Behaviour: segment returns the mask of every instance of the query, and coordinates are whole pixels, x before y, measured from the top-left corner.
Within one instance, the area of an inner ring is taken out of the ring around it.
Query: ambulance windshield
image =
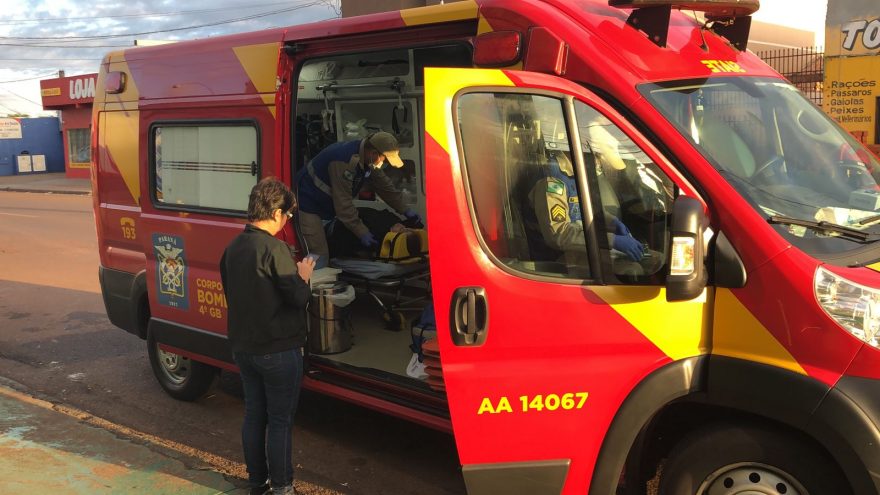
[[[640,88],[645,97],[669,119],[752,205],[798,247],[815,254],[840,252],[856,248],[854,244],[880,240],[880,164],[873,155],[810,102],[792,85],[776,79],[729,77],[675,83],[645,84]],[[823,229],[830,224],[842,226],[846,229]]]

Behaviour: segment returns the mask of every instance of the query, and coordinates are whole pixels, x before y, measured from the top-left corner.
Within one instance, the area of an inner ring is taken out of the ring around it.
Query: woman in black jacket
[[[243,231],[226,248],[220,262],[220,271],[228,306],[228,339],[241,374],[245,398],[245,414],[242,430],[242,442],[252,494],[276,493],[294,494],[292,454],[292,419],[298,401],[303,370],[302,350],[307,336],[305,308],[310,296],[309,280],[315,264],[310,257],[296,263],[286,243],[274,237],[291,217],[296,207],[294,195],[284,183],[274,178],[265,178],[255,185],[250,194],[248,208],[248,222]]]

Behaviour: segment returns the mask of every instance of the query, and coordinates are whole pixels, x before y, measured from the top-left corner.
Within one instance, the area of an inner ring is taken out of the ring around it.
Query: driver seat
[[[744,179],[751,177],[756,172],[756,160],[746,143],[734,129],[721,120],[711,115],[704,115],[702,124],[699,128],[699,145],[720,165],[726,170]]]

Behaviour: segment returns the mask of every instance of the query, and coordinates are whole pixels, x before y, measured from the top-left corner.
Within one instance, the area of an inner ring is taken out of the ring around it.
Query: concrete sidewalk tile
[[[85,423],[65,414],[21,400],[7,390],[0,394],[0,474],[0,492],[5,493],[37,493],[44,492],[78,494],[115,493],[138,494],[210,494],[243,492],[221,474],[204,468],[188,466],[181,460],[149,444],[139,443]]]

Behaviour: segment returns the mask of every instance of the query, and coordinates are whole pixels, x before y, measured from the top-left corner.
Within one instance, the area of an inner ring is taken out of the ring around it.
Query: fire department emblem
[[[180,309],[188,309],[187,288],[187,277],[188,267],[186,262],[183,241],[180,237],[163,234],[153,234],[153,244],[156,261],[156,276],[158,301],[162,304]]]

